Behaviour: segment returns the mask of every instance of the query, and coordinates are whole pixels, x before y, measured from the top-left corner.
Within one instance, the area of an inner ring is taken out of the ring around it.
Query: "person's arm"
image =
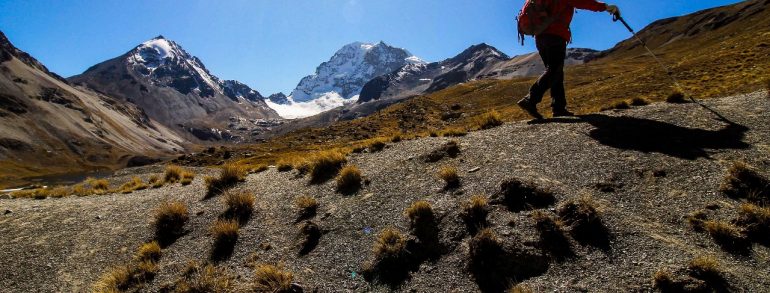
[[[568,3],[575,7],[575,8],[599,12],[607,11],[608,7],[608,5],[602,2],[594,0],[568,0]]]

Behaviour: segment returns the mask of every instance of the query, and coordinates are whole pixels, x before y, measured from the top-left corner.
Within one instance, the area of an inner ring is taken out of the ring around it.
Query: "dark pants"
[[[562,38],[555,35],[544,34],[546,35],[541,35],[536,38],[536,45],[540,56],[547,69],[530,89],[529,101],[535,104],[540,103],[547,90],[551,90],[552,103],[551,105],[553,109],[558,110],[566,109],[567,102],[566,101],[564,85],[564,62],[566,55],[566,50],[567,42]]]

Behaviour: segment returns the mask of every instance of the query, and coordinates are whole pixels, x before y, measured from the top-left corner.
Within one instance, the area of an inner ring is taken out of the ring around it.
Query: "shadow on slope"
[[[737,149],[748,149],[750,145],[742,141],[749,128],[745,126],[732,122],[721,116],[717,119],[728,124],[719,130],[708,130],[678,126],[669,123],[653,120],[624,116],[616,117],[599,114],[591,114],[574,118],[556,118],[530,122],[533,123],[588,123],[595,127],[587,134],[592,138],[603,145],[626,150],[633,150],[648,153],[659,153],[683,159],[692,160],[699,158],[710,158],[708,150]]]

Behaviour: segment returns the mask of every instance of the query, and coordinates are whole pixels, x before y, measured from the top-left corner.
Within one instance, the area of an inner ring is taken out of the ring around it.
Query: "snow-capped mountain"
[[[134,103],[146,111],[149,116],[169,126],[176,127],[181,124],[189,131],[193,128],[208,129],[222,127],[233,117],[256,119],[264,118],[269,119],[280,118],[274,110],[267,106],[262,95],[244,84],[236,81],[222,80],[210,73],[199,59],[191,55],[175,42],[160,36],[143,43],[126,53],[118,57],[93,66],[80,75],[69,78],[71,82],[85,85],[102,92]]]
[[[330,60],[321,64],[316,70],[315,74],[303,78],[292,92],[286,101],[272,101],[271,107],[275,108],[281,115],[287,118],[294,118],[308,116],[355,101],[363,85],[375,77],[389,73],[408,64],[424,64],[425,62],[404,49],[393,47],[383,42],[375,44],[356,42],[344,46],[334,54]]]

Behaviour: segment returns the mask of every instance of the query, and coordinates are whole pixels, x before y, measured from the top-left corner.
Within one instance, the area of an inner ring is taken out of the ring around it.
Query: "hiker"
[[[520,107],[533,117],[537,119],[543,119],[542,115],[537,110],[537,105],[542,99],[547,90],[551,90],[553,117],[575,115],[567,109],[567,104],[564,86],[564,74],[563,70],[567,44],[571,39],[570,25],[576,8],[598,12],[606,11],[613,15],[620,16],[619,8],[615,5],[606,4],[595,0],[528,0],[519,17],[519,25],[520,37],[523,45],[524,34],[530,34],[535,36],[536,44],[539,54],[545,66],[546,70],[531,87],[528,95],[517,103]],[[533,8],[547,10],[547,16],[533,17],[531,12],[539,12]]]

